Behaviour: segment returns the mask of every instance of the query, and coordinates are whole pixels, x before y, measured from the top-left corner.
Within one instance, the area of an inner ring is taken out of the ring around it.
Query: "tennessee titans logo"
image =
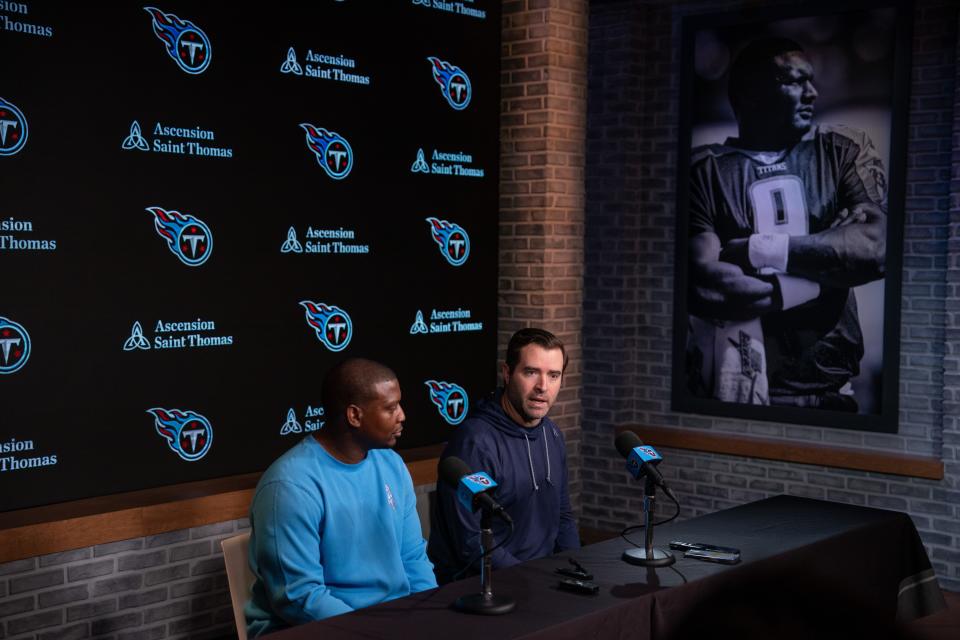
[[[155,418],[155,426],[157,433],[166,439],[168,446],[184,460],[191,462],[198,461],[206,455],[212,443],[213,433],[211,424],[204,416],[192,411],[183,411],[176,409],[153,408],[146,411]]]
[[[193,216],[175,211],[168,211],[158,207],[146,207],[147,211],[154,215],[156,232],[167,241],[169,249],[185,264],[189,266],[199,266],[206,262],[212,251],[212,234],[209,228],[204,222]]]
[[[427,57],[432,64],[433,77],[439,86],[444,97],[451,107],[456,110],[463,110],[469,105],[472,95],[471,85],[468,76],[458,67],[435,57]]]
[[[203,31],[191,22],[183,20],[171,13],[166,13],[153,7],[143,7],[152,17],[153,32],[165,45],[168,54],[184,72],[191,74],[199,74],[205,71],[209,65],[212,57],[212,47],[209,39]]]
[[[339,352],[346,348],[353,336],[352,322],[348,314],[338,307],[306,300],[299,303],[305,310],[306,322],[315,330],[317,337],[330,351]]]
[[[29,335],[23,326],[4,317],[0,317],[0,374],[11,374],[22,368],[30,357],[31,343]]]
[[[464,389],[457,384],[440,381],[428,380],[424,382],[429,389],[431,401],[436,405],[441,416],[448,424],[457,425],[463,421],[468,411],[468,397]]]
[[[338,180],[345,178],[351,171],[353,164],[353,152],[348,142],[340,134],[303,122],[300,126],[306,131],[306,142],[308,147],[316,156],[317,161],[323,168],[329,177]]]
[[[0,97],[0,156],[11,156],[21,151],[27,141],[28,133],[28,128],[25,116],[16,106]]]
[[[431,225],[432,237],[438,245],[441,253],[452,266],[461,266],[467,261],[470,250],[470,243],[468,233],[459,225],[429,216],[426,220]]]

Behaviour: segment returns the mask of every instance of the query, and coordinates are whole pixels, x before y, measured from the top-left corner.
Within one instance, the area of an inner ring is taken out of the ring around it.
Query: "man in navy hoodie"
[[[560,430],[546,415],[557,398],[568,359],[562,341],[548,331],[527,327],[515,333],[508,344],[505,362],[502,366],[503,388],[479,403],[451,437],[440,458],[455,456],[463,460],[472,471],[485,471],[498,483],[496,498],[515,522],[515,532],[506,544],[496,549],[492,555],[493,568],[501,568],[580,546],[576,523],[569,500],[565,444]],[[455,489],[440,483],[437,490],[437,505],[428,550],[440,583],[448,582],[471,562],[471,572],[479,572],[480,541],[479,514],[473,514],[458,501]],[[498,545],[509,533],[509,528],[498,519],[494,523],[494,537]]]

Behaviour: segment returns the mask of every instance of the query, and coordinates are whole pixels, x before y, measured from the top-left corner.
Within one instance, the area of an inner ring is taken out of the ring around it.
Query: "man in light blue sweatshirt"
[[[401,457],[391,450],[403,430],[404,413],[400,405],[401,393],[396,376],[389,368],[369,360],[349,359],[334,367],[324,378],[321,394],[327,421],[321,430],[305,438],[272,464],[258,483],[251,508],[250,565],[256,577],[245,611],[250,639],[283,628],[344,613],[437,586],[431,564],[427,558],[411,478]]]

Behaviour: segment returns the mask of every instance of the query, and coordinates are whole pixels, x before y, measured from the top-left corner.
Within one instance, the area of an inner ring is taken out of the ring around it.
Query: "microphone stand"
[[[672,565],[675,561],[675,557],[670,551],[653,546],[653,521],[655,509],[655,499],[656,486],[654,480],[648,475],[645,479],[643,504],[645,537],[645,547],[642,551],[638,548],[631,548],[624,551],[621,559],[631,564],[650,567],[660,567]]]
[[[485,615],[498,615],[507,613],[513,610],[516,602],[508,596],[498,596],[493,594],[491,585],[492,559],[489,550],[493,548],[494,540],[492,525],[492,514],[484,508],[481,513],[481,547],[484,553],[481,566],[481,593],[462,596],[454,602],[454,607],[460,611]]]

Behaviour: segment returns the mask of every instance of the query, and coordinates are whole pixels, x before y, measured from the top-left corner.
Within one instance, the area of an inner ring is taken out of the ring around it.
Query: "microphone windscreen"
[[[456,487],[463,476],[469,475],[471,471],[464,461],[459,458],[454,456],[441,459],[438,466],[438,472],[441,478],[450,485]]]
[[[615,446],[618,451],[624,458],[628,457],[633,449],[643,444],[639,437],[632,431],[623,431],[615,438]]]

